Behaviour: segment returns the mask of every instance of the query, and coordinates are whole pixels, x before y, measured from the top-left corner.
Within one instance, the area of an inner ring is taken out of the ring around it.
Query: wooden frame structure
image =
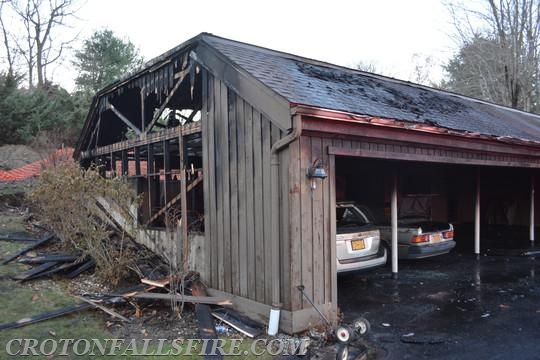
[[[261,53],[260,67],[273,65],[264,61],[271,55],[289,62],[293,72],[306,67],[300,62],[314,66],[331,66],[206,34],[201,34],[152,61],[141,70],[100,91],[95,97],[74,155],[86,166],[99,164],[105,176],[125,175],[144,197],[137,221],[141,228],[164,227],[166,213],[175,208],[181,216],[184,243],[189,238],[194,217],[191,212],[204,214],[204,241],[200,260],[204,265],[202,275],[211,288],[209,293],[232,295],[234,306],[257,320],[267,322],[271,306],[281,309],[280,329],[290,333],[301,331],[321,321],[318,314],[297,289],[300,284],[329,319],[337,320],[337,287],[335,246],[336,158],[344,156],[432,163],[451,163],[480,167],[489,166],[540,169],[540,142],[500,138],[479,133],[452,131],[446,128],[397,120],[391,117],[365,115],[315,106],[299,105],[275,89],[277,83],[255,74],[258,68],[249,64],[257,52]],[[314,189],[306,175],[308,168],[317,160],[326,166],[329,176]],[[171,115],[162,116],[166,108]],[[368,76],[358,72],[353,76]]]

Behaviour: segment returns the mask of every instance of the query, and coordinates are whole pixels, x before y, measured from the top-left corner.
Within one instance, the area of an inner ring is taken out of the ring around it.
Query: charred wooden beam
[[[183,240],[182,254],[183,258],[182,261],[183,267],[183,271],[185,274],[188,270],[188,260],[187,255],[189,252],[188,232],[187,199],[186,176],[185,158],[186,160],[184,138],[185,137],[181,136],[179,138],[179,152],[180,174],[180,180],[181,222],[182,242]]]
[[[145,95],[145,90],[146,92],[145,86],[143,86],[140,91],[141,112],[141,130],[144,134],[145,132],[145,100],[146,96]]]
[[[111,171],[113,172],[113,176],[116,176],[116,159],[115,152],[113,151],[111,151],[110,156],[110,163]]]
[[[122,170],[122,174],[123,176],[127,176],[129,173],[129,166],[127,152],[126,150],[122,150],[121,152]]]
[[[159,109],[155,114],[153,119],[145,130],[145,134],[152,130],[153,127],[162,114],[165,109],[172,98],[189,73],[191,66],[189,64],[188,68],[175,75],[175,78],[179,78],[176,83]]]
[[[134,150],[135,172],[135,175],[138,176],[142,175],[141,174],[140,157],[140,149],[139,147],[135,147]]]
[[[8,323],[0,324],[0,330],[12,329],[22,327],[30,324],[35,323],[54,318],[76,312],[84,310],[91,307],[91,305],[86,303],[81,304],[77,304],[71,305],[57,309],[52,311],[29,317],[25,317],[17,321],[12,322]]]
[[[181,192],[177,195],[167,203],[155,214],[147,221],[146,225],[148,225],[154,221],[162,215],[169,209],[173,206],[180,200],[182,199],[182,192]],[[202,173],[199,173],[198,177],[189,184],[186,188],[186,193],[190,191],[203,181],[203,177]],[[181,217],[184,218],[184,216]],[[187,229],[187,224],[186,227]]]
[[[0,240],[9,241],[23,241],[23,242],[27,241],[31,242],[32,241],[36,241],[40,240],[36,238],[31,236],[25,235],[25,233],[7,233],[9,234],[4,234],[0,235]]]
[[[89,141],[87,145],[87,149],[91,148],[92,146],[92,142],[96,139],[94,147],[98,146],[97,145],[97,137],[96,135],[99,129],[101,118],[100,116],[98,120],[98,121]]]
[[[20,259],[16,262],[27,264],[40,264],[48,262],[72,262],[76,260],[80,257],[80,254],[48,254],[40,256],[33,257],[29,257]]]
[[[55,261],[50,261],[52,262],[47,262],[33,268],[24,272],[12,276],[12,279],[15,280],[24,281],[34,277],[39,274],[54,267],[59,263]]]
[[[113,105],[109,103],[108,102],[107,108],[110,110],[121,120],[129,127],[138,135],[140,135],[141,131],[125,116]]]
[[[120,151],[126,149],[148,145],[148,144],[160,142],[166,139],[172,139],[182,135],[188,135],[201,132],[201,124],[199,121],[172,128],[165,129],[159,132],[140,135],[138,139],[131,139],[100,147],[92,150],[81,152],[80,158],[85,159],[95,157],[102,155],[108,155],[113,151]]]
[[[95,266],[96,263],[95,262],[93,259],[89,259],[76,269],[71,272],[67,274],[67,277],[71,279],[88,270]]]
[[[53,234],[49,234],[40,240],[24,248],[10,256],[5,259],[4,260],[1,264],[3,265],[8,263],[20,256],[37,247],[51,240],[54,236]]]
[[[153,175],[155,171],[155,165],[153,148],[153,144],[147,144],[147,178],[148,184],[147,188],[148,200],[148,214],[149,218],[152,218],[153,204],[155,200],[153,194],[155,188],[154,183]]]
[[[488,159],[488,155],[479,153],[474,153],[466,151],[449,151],[445,149],[438,148],[434,148],[431,154],[426,154],[427,149],[418,148],[417,152],[415,146],[409,146],[416,151],[412,153],[398,151],[401,146],[395,145],[396,150],[386,150],[389,146],[385,146],[385,150],[359,149],[343,148],[332,146],[328,147],[328,154],[333,155],[395,160],[425,162],[469,165],[492,166],[521,167],[526,168],[540,168],[540,162],[538,159],[524,158],[516,156],[509,160]],[[510,156],[505,157],[510,159]]]
[[[164,203],[166,204],[169,200],[171,189],[171,178],[170,155],[170,147],[169,140],[163,140],[163,154],[164,176]]]
[[[209,339],[208,345],[212,345],[218,339],[213,319],[212,320],[211,310],[209,305],[199,303],[195,305],[195,311],[198,324],[199,332],[199,336],[203,339]],[[194,296],[207,296],[206,290],[204,286],[200,281],[196,281],[192,286],[192,292]],[[211,358],[222,358],[222,356],[219,352]],[[209,358],[208,354],[205,358]],[[205,351],[208,352],[208,349]]]
[[[61,272],[64,272],[79,265],[77,262],[72,262],[70,263],[64,263],[54,267],[50,269],[39,273],[29,278],[26,278],[24,281],[32,280],[38,278],[50,276]]]

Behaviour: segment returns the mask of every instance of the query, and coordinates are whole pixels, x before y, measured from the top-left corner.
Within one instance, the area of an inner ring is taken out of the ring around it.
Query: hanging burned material
[[[193,100],[194,96],[194,89],[196,70],[196,66],[190,66],[189,78],[190,84],[190,90],[191,100]]]

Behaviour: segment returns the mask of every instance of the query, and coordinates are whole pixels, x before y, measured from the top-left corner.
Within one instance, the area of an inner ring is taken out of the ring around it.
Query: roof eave
[[[447,128],[433,125],[376,116],[352,113],[338,110],[328,109],[302,104],[295,104],[291,103],[292,113],[318,118],[353,123],[360,123],[391,128],[398,128],[403,129],[436,135],[448,135],[462,138],[475,139],[509,145],[513,145],[540,148],[540,142],[524,139],[491,135]]]

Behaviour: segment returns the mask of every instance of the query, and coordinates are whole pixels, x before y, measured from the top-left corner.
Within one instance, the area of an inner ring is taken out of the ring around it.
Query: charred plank
[[[10,262],[20,256],[23,255],[29,251],[42,245],[54,238],[54,234],[49,234],[43,238],[13,254],[3,261],[1,264],[4,265]]]
[[[33,257],[27,257],[17,260],[18,263],[29,264],[42,264],[48,262],[72,262],[78,259],[81,255],[65,254],[49,254]]]
[[[12,279],[22,281],[20,282],[25,281],[31,279],[29,278],[34,278],[39,274],[57,265],[59,263],[58,262],[51,262],[47,262],[31,269],[16,275],[12,276]]]
[[[92,305],[85,303],[81,304],[75,304],[60,308],[55,310],[30,317],[26,317],[17,321],[1,324],[0,325],[0,330],[4,330],[17,328],[25,326],[31,324],[54,318],[58,317],[72,313],[84,310],[92,306]]]
[[[71,279],[77,276],[85,271],[90,269],[95,266],[95,261],[92,259],[90,259],[85,262],[78,268],[67,274],[67,277]]]

